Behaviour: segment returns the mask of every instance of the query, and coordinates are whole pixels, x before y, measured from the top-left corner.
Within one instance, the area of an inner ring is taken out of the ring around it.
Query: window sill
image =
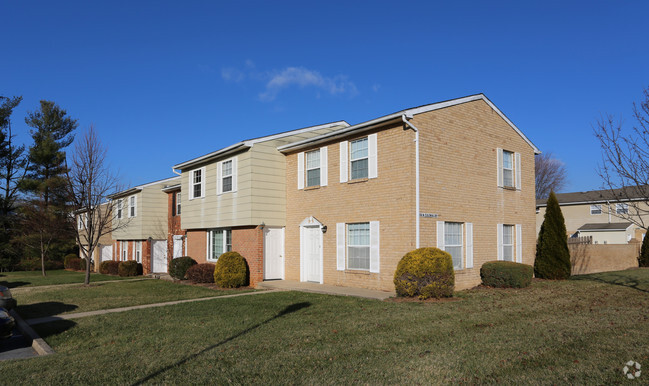
[[[318,186],[313,186],[305,187],[303,190],[305,191],[316,190],[321,188],[321,185],[316,185]]]
[[[343,272],[351,274],[358,274],[370,276],[370,272],[369,270],[365,270],[357,269],[359,270],[351,269],[345,269]]]
[[[346,183],[348,184],[352,184],[366,182],[370,179],[367,178],[360,178],[358,179],[350,180]]]
[[[517,189],[515,187],[507,186],[503,186],[502,188],[503,190],[516,191]]]

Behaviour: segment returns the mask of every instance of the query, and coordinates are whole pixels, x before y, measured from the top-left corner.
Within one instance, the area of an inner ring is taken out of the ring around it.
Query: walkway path
[[[395,292],[382,291],[359,288],[344,287],[308,282],[302,282],[286,280],[275,280],[271,281],[265,281],[257,284],[259,288],[276,289],[309,292],[333,295],[351,296],[372,299],[383,300],[397,296]]]
[[[33,290],[48,289],[52,288],[65,287],[85,285],[82,283],[67,283],[65,284],[58,284],[37,286],[21,287],[10,288],[12,294],[16,294]],[[141,278],[130,279],[116,280],[94,281],[90,281],[90,285],[108,283],[127,282],[149,280],[155,280],[157,279],[146,277]]]
[[[86,317],[133,310],[142,309],[165,306],[193,302],[225,298],[263,294],[282,291],[278,289],[272,290],[250,292],[228,295],[215,296],[211,297],[190,299],[166,302],[133,306],[101,310],[73,313],[56,316],[50,316],[37,318],[27,319],[26,322],[29,325],[34,325],[64,320],[81,318]]]

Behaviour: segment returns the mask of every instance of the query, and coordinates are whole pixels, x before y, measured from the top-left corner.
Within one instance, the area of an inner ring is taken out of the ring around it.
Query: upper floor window
[[[118,219],[122,219],[123,217],[123,199],[118,199],[117,202],[117,217]]]
[[[205,167],[204,167],[194,170],[189,173],[189,199],[199,198],[203,198],[205,195]]]
[[[306,153],[306,173],[307,187],[316,186],[320,186],[320,149]]]
[[[87,225],[87,214],[80,214],[78,217],[78,229],[81,230],[85,228],[83,227]]]
[[[129,212],[128,217],[135,217],[137,213],[137,197],[135,196],[130,196],[129,199]]]
[[[232,250],[232,244],[231,229],[213,229],[208,232],[208,254],[207,258],[212,261],[216,260],[224,253]]]
[[[367,178],[368,176],[369,157],[368,156],[368,138],[364,138],[350,142],[350,151],[351,173],[350,179],[352,180],[356,179]]]
[[[602,212],[602,208],[600,204],[595,204],[597,205],[590,205],[590,214],[593,215],[600,215]]]
[[[180,215],[181,213],[181,193],[179,192],[175,194],[175,199],[176,201],[174,206],[176,211],[175,213],[176,215]]]
[[[218,162],[216,166],[217,170],[217,194],[220,194],[237,191],[237,156],[232,158],[224,161]]]
[[[628,204],[622,203],[617,203],[616,206],[616,214],[628,214]]]
[[[499,148],[497,150],[497,164],[498,185],[499,187],[514,188],[520,191],[521,187],[521,154]]]

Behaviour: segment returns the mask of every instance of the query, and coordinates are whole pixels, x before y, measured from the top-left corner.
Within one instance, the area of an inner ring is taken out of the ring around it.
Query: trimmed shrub
[[[118,262],[118,274],[120,277],[124,277],[137,276],[138,267],[138,263],[135,261],[132,260],[128,261]]]
[[[74,254],[69,254],[64,257],[64,259],[63,264],[65,269],[73,269],[71,268],[70,267],[70,261],[78,258],[78,256]]]
[[[639,267],[649,267],[649,235],[646,235],[643,240],[642,243],[640,254],[638,258]]]
[[[112,261],[105,261],[100,264],[99,268],[99,272],[102,274],[114,275],[118,275],[119,271],[119,262],[110,260]]]
[[[214,272],[214,282],[219,286],[223,288],[235,288],[248,285],[249,271],[247,263],[244,257],[237,252],[231,251],[223,254],[218,258]]]
[[[437,248],[420,248],[409,252],[402,258],[398,264],[394,277],[394,282],[396,291],[399,296],[410,297],[418,296],[420,299],[448,297],[452,297],[454,288],[454,272],[452,258],[450,254]]]
[[[536,251],[536,257],[534,263],[534,273],[536,277],[546,279],[562,280],[570,277],[571,273],[571,266],[570,255],[567,243],[567,233],[565,225],[565,221],[555,194],[551,192],[547,202],[547,205],[543,223],[539,232]]]
[[[137,263],[137,276],[142,276],[143,274],[143,265],[141,263]]]
[[[186,273],[188,269],[192,266],[198,264],[195,260],[188,256],[187,256],[176,258],[171,260],[170,266],[169,273],[173,278],[181,280],[185,279]]]
[[[205,263],[201,264],[197,264],[192,266],[188,269],[186,274],[188,279],[196,283],[214,283],[215,264],[209,263]]]
[[[533,267],[529,265],[514,262],[504,261],[492,261],[483,264],[480,270],[480,274],[483,285],[491,287],[506,288],[523,288],[530,285],[533,275]]]
[[[48,270],[59,270],[64,268],[64,263],[60,261],[54,260],[49,260],[45,262],[45,269]]]
[[[82,258],[80,262],[80,270],[85,272],[86,268],[86,264],[87,260],[86,258]],[[90,268],[91,272],[94,271],[94,264],[92,261],[91,264]]]
[[[81,259],[77,257],[76,258],[70,259],[68,261],[68,265],[66,268],[70,270],[74,270],[77,271],[81,270],[82,259]]]

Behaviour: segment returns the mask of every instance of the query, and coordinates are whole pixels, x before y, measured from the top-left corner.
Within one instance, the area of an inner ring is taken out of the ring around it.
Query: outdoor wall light
[[[263,229],[264,229],[265,225],[265,222],[262,221],[261,225],[260,223],[260,228]]]
[[[326,233],[327,229],[327,226],[325,225],[326,226],[322,226],[321,231],[322,229],[322,233]]]

